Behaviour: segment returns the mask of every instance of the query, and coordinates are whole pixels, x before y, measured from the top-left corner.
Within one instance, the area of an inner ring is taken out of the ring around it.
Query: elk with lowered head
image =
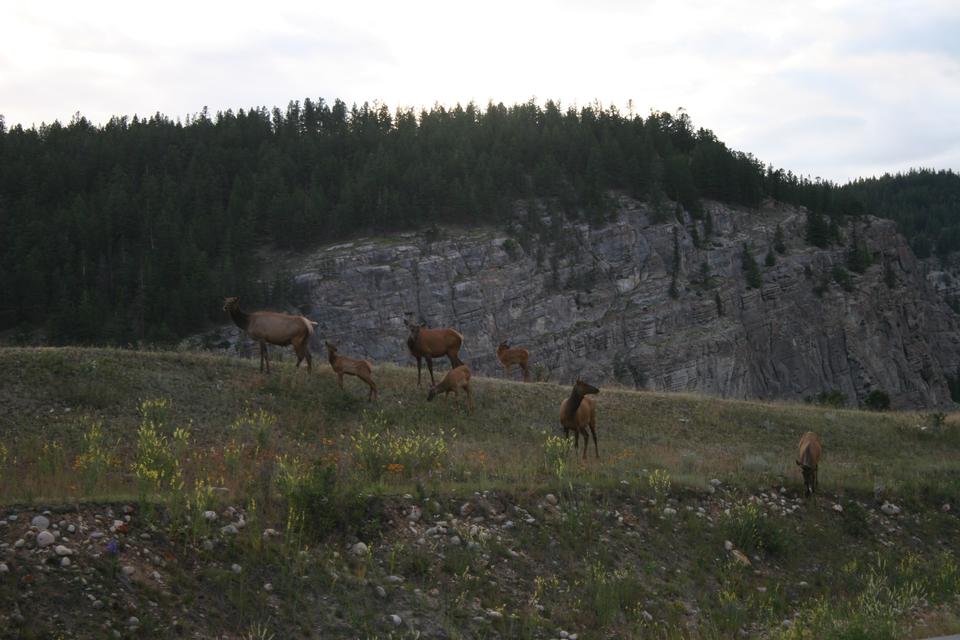
[[[421,386],[422,358],[426,360],[431,379],[431,384],[435,383],[432,366],[432,359],[447,356],[451,362],[451,367],[455,368],[463,364],[459,358],[459,351],[463,343],[463,335],[450,328],[429,329],[405,320],[405,324],[410,332],[407,341],[408,350],[416,358],[418,367],[418,386]]]
[[[449,371],[440,383],[433,385],[429,391],[427,400],[431,402],[435,396],[441,393],[447,394],[453,391],[456,400],[458,396],[458,392],[461,388],[466,394],[466,404],[469,411],[473,411],[473,402],[469,384],[471,375],[469,368],[466,364],[459,363],[459,365]]]
[[[245,312],[241,310],[239,304],[240,298],[235,296],[224,298],[224,310],[228,312],[236,325],[260,345],[260,369],[262,373],[266,362],[266,371],[270,374],[270,366],[267,344],[282,346],[292,345],[297,356],[297,366],[306,359],[308,370],[312,370],[312,359],[309,350],[309,340],[317,323],[301,315],[292,315],[267,311]]]
[[[804,481],[805,491],[805,496],[810,498],[817,489],[818,483],[818,467],[822,452],[822,445],[819,436],[814,432],[810,431],[803,434],[799,443],[798,454],[796,464],[801,467]]]
[[[343,390],[343,379],[344,375],[352,375],[357,377],[367,384],[369,388],[368,401],[375,400],[378,392],[377,387],[372,378],[373,365],[369,361],[350,358],[337,353],[337,346],[325,341],[330,364],[337,376],[340,389]]]
[[[571,430],[575,437],[575,454],[579,455],[579,437],[582,433],[584,441],[583,458],[586,459],[589,441],[588,427],[593,436],[596,457],[599,458],[597,439],[595,428],[595,402],[588,395],[600,393],[599,389],[579,379],[575,382],[570,396],[561,402],[560,413],[560,423],[564,431],[564,436],[568,437]]]

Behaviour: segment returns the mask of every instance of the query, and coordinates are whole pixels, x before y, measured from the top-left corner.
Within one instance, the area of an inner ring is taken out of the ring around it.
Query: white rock
[[[73,554],[72,550],[64,545],[57,545],[54,550],[58,556],[68,556]]]
[[[238,528],[233,524],[229,524],[221,528],[221,533],[225,535],[237,535],[239,532]]]
[[[138,618],[134,616],[131,616],[128,620],[127,622],[128,626],[133,627],[137,626],[141,623],[140,622]]]
[[[492,609],[488,609],[486,612],[487,617],[491,619],[500,620],[504,617],[502,612]]]
[[[450,545],[459,546],[461,543],[461,539],[457,536],[451,536],[449,540]]]
[[[40,515],[36,515],[31,521],[31,526],[37,527],[40,530],[45,530],[49,528],[50,524],[50,520],[46,516]]]
[[[208,521],[215,521],[219,515],[215,511],[209,510],[203,511],[203,517]]]
[[[60,563],[61,567],[66,568],[67,568],[71,565],[71,561],[69,557],[65,556],[63,558],[62,556]]]
[[[231,570],[236,574],[237,574],[241,573],[242,569],[241,565],[236,563],[235,563],[231,565]]]
[[[5,573],[9,572],[9,568],[7,564],[5,563],[0,563],[0,573]]]
[[[556,496],[553,494],[547,494],[545,497],[546,502],[550,504],[555,506],[558,504],[558,500]]]
[[[560,638],[565,640],[569,638],[569,634],[566,630],[561,630],[558,634]]]
[[[104,537],[104,533],[100,531],[94,531],[89,534],[89,538],[95,540]]]
[[[263,587],[265,591],[270,592],[272,592],[273,588],[273,587],[272,583],[265,583]]]
[[[410,512],[407,516],[407,519],[411,522],[415,522],[419,521],[422,516],[422,510],[417,506],[412,506]]]
[[[386,598],[387,594],[386,589],[382,586],[378,585],[375,587],[375,591],[378,597],[382,598]]]
[[[395,575],[391,575],[386,577],[386,582],[393,584],[403,583],[405,579],[401,576]]]
[[[642,610],[641,615],[646,622],[648,623],[653,622],[654,619],[652,615],[648,611],[644,610]]]
[[[351,551],[354,555],[359,556],[364,556],[368,554],[369,550],[366,544],[362,542],[357,542],[352,546]]]
[[[663,515],[668,517],[672,517],[677,515],[677,510],[673,508],[669,507],[663,509]]]
[[[126,576],[132,576],[135,572],[136,571],[134,567],[129,565],[122,567],[122,573]]]
[[[395,626],[399,626],[402,624],[402,620],[400,616],[396,614],[391,614],[389,617],[389,621]]]
[[[716,488],[720,486],[722,482],[718,479],[714,478],[709,481],[710,485]]]
[[[36,538],[37,544],[39,548],[47,547],[55,542],[55,537],[50,531],[44,530],[39,533]]]
[[[882,512],[888,515],[896,515],[901,513],[901,508],[895,504],[885,501],[881,507]]]
[[[22,548],[25,544],[25,540],[21,538],[21,539],[16,540],[14,544],[14,548],[17,549]]]
[[[833,510],[838,513],[842,513],[843,512],[843,508],[841,504],[834,504],[832,507]]]
[[[734,548],[734,544],[729,540],[725,540],[724,545],[725,550],[728,551],[732,551]]]
[[[72,534],[76,532],[76,526],[72,524],[71,524],[67,526],[67,531]]]

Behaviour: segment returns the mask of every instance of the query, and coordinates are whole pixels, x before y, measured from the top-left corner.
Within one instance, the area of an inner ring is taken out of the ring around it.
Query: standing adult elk
[[[822,453],[822,445],[819,436],[814,432],[805,432],[800,440],[797,460],[796,464],[801,467],[804,481],[806,497],[810,497],[817,490],[818,482],[818,466]]]
[[[260,345],[260,369],[262,373],[266,361],[266,372],[270,374],[270,365],[267,344],[282,346],[292,345],[297,356],[297,368],[305,358],[308,370],[312,371],[312,359],[309,349],[309,340],[317,323],[301,315],[292,315],[267,311],[259,311],[248,313],[241,310],[239,304],[240,297],[225,297],[223,309],[228,312],[236,325]]]
[[[328,351],[328,356],[330,364],[337,376],[340,389],[343,390],[343,379],[344,375],[352,375],[357,377],[367,384],[369,388],[368,401],[376,400],[378,393],[378,389],[372,378],[373,365],[369,361],[350,358],[337,353],[337,346],[325,341],[325,345]]]
[[[529,378],[528,365],[529,353],[527,349],[518,347],[511,348],[506,341],[499,343],[496,354],[497,358],[504,367],[505,373],[508,377],[511,365],[517,365],[521,368],[524,382],[528,382]]]
[[[405,320],[405,324],[410,331],[407,341],[408,350],[416,358],[418,367],[418,386],[421,386],[422,358],[426,360],[431,379],[431,384],[435,384],[432,366],[432,358],[447,356],[451,364],[451,368],[455,368],[463,364],[459,357],[459,351],[463,343],[463,335],[453,329],[447,328],[429,329]]]
[[[588,427],[593,436],[596,457],[599,458],[597,439],[595,428],[595,403],[593,399],[585,397],[590,394],[600,394],[599,389],[577,378],[572,389],[571,395],[561,403],[560,412],[560,423],[563,428],[565,437],[569,437],[569,432],[573,431],[575,438],[575,454],[579,455],[579,435],[583,435],[584,441],[583,458],[586,459],[589,441]]]

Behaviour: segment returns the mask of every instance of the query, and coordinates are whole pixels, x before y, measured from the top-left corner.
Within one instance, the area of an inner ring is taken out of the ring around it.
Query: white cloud
[[[53,8],[22,2],[0,20],[0,109],[9,124],[69,119],[76,110],[98,123],[113,115],[162,112],[178,118],[207,106],[212,110],[279,105],[308,96],[351,101],[380,100],[392,106],[430,106],[437,102],[558,100],[565,104],[634,102],[636,110],[686,108],[698,126],[710,127],[728,144],[795,172],[838,179],[920,165],[960,168],[960,58],[960,6],[952,2],[761,2],[582,0],[511,2],[492,0],[482,3],[425,2],[421,3],[167,3],[143,8],[131,3],[67,4]]]

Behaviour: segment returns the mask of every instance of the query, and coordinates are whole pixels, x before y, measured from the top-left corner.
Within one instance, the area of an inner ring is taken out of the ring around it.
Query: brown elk
[[[240,297],[226,297],[224,301],[224,310],[228,312],[236,325],[260,344],[260,369],[262,373],[266,361],[266,371],[270,374],[270,365],[267,344],[282,346],[292,345],[297,356],[297,367],[306,359],[308,370],[312,371],[312,359],[309,349],[309,340],[317,323],[303,316],[264,311],[259,311],[248,313],[241,310],[239,304]]]
[[[561,403],[560,412],[560,423],[563,428],[565,437],[569,437],[569,432],[573,431],[575,439],[575,454],[579,456],[579,437],[582,433],[584,441],[583,458],[586,460],[589,442],[588,426],[593,436],[596,457],[599,458],[595,422],[596,413],[594,400],[585,396],[592,394],[599,394],[601,390],[579,379],[574,383],[571,395]]]
[[[800,440],[797,460],[796,464],[801,467],[805,486],[805,496],[810,497],[817,490],[818,482],[818,466],[822,453],[822,445],[819,436],[814,432],[805,432]]]
[[[441,382],[432,386],[429,391],[427,400],[431,402],[435,396],[441,393],[447,394],[453,391],[456,400],[458,396],[458,392],[461,388],[466,394],[466,404],[469,411],[472,411],[474,407],[471,392],[469,385],[471,374],[468,366],[462,363],[447,373]]]
[[[455,368],[463,364],[459,357],[459,351],[463,343],[463,335],[453,329],[447,328],[430,329],[405,321],[406,325],[410,332],[407,341],[408,350],[416,358],[418,367],[418,386],[421,386],[422,358],[426,360],[431,379],[431,384],[435,384],[432,366],[432,358],[447,356],[451,364],[451,368]]]
[[[502,342],[498,345],[496,354],[498,359],[504,367],[505,373],[508,377],[511,365],[517,365],[521,368],[524,382],[528,382],[529,378],[528,365],[529,353],[527,349],[518,347],[510,347],[507,342]]]
[[[337,346],[325,341],[330,364],[337,376],[340,389],[343,390],[343,379],[344,375],[352,375],[357,377],[367,384],[369,388],[368,401],[376,400],[378,393],[378,389],[372,378],[373,365],[369,361],[350,358],[337,353]]]

